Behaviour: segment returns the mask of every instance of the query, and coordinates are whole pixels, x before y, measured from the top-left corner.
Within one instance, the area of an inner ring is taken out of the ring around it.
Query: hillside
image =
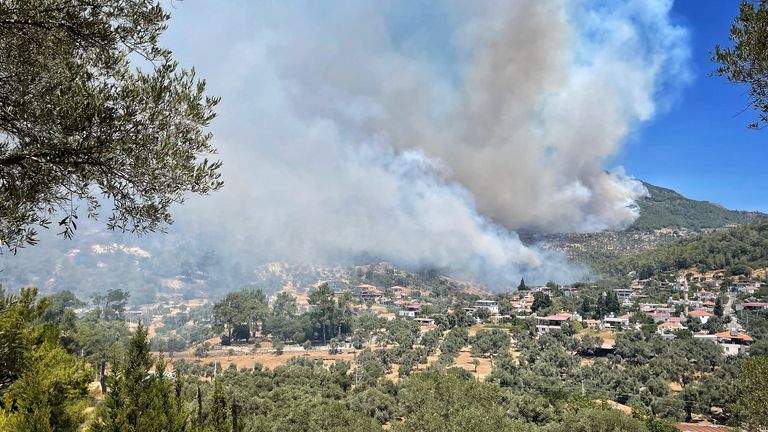
[[[697,231],[708,229],[713,229],[735,224],[742,224],[758,220],[766,217],[764,213],[730,210],[711,202],[693,200],[686,197],[673,190],[642,182],[649,191],[649,196],[639,201],[640,216],[631,226],[628,230],[637,231],[652,231],[665,228],[682,229]]]
[[[626,274],[631,271],[640,272],[643,277],[660,272],[674,272],[695,267],[702,271],[723,269],[735,275],[749,273],[752,269],[768,267],[768,220],[763,220],[712,233],[707,233],[674,241],[657,249],[644,252],[634,256],[621,258],[608,266],[607,270],[615,274]]]
[[[529,239],[543,243],[547,248],[564,252],[570,257],[600,270],[612,268],[618,259],[639,254],[648,253],[666,245],[685,239],[696,238],[699,234],[726,229],[733,226],[767,219],[768,215],[758,212],[736,211],[705,201],[692,200],[670,189],[660,187],[644,182],[650,196],[638,201],[641,216],[625,231],[610,231],[595,233],[558,234]]]

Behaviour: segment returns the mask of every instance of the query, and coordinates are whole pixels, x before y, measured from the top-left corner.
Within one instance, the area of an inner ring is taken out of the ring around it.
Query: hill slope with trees
[[[629,230],[636,231],[651,231],[664,228],[686,229],[695,231],[718,228],[728,225],[749,223],[766,217],[764,213],[743,211],[735,211],[707,201],[699,201],[690,199],[673,190],[642,182],[648,190],[649,196],[639,201],[640,217],[630,226]]]
[[[719,231],[680,239],[657,249],[622,258],[610,266],[613,273],[624,274],[632,270],[640,272],[641,276],[661,272],[677,271],[695,267],[702,271],[724,269],[734,275],[749,274],[752,269],[768,267],[768,219]]]

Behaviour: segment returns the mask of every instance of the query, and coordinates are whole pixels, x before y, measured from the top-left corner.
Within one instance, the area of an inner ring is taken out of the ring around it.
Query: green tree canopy
[[[111,204],[108,228],[141,233],[158,230],[171,221],[170,205],[183,202],[185,192],[206,194],[221,187],[219,162],[206,159],[216,151],[210,144],[211,134],[206,129],[213,117],[218,99],[205,96],[205,83],[197,79],[193,70],[181,69],[168,50],[157,44],[170,16],[157,2],[149,0],[107,0],[96,2],[85,0],[14,1],[0,1],[0,175],[0,249],[14,250],[37,241],[36,227],[48,227],[55,216],[65,237],[74,234],[78,215],[97,216],[101,197]]]
[[[733,44],[731,48],[725,48],[717,44],[711,59],[719,64],[715,72],[734,83],[749,85],[750,105],[758,112],[758,119],[748,126],[752,128],[763,128],[768,122],[768,0],[750,1],[742,0],[740,4],[740,13],[735,19],[730,31],[730,39]]]

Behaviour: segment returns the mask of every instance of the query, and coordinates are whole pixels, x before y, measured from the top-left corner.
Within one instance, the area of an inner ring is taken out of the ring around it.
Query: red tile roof
[[[657,327],[661,328],[678,329],[683,329],[684,327],[678,322],[666,322],[661,324]]]
[[[690,316],[701,317],[709,317],[713,316],[711,313],[703,310],[694,310],[689,313]]]
[[[715,336],[722,339],[741,340],[747,342],[753,342],[754,339],[745,333],[742,332],[735,335],[733,335],[728,331],[723,331],[725,332],[716,333]]]
[[[768,303],[764,302],[745,302],[741,304],[741,305],[745,307],[768,307]]]
[[[571,315],[565,314],[555,314],[557,315],[553,315],[542,317],[538,317],[538,319],[548,321],[566,321],[571,319]]]

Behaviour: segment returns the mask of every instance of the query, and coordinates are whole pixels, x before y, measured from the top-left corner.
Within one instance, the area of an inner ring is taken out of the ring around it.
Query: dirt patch
[[[220,362],[225,369],[230,364],[235,364],[238,369],[243,368],[253,368],[256,363],[260,363],[265,367],[271,369],[286,364],[288,360],[294,357],[302,357],[314,359],[321,359],[326,366],[333,364],[337,360],[353,361],[354,353],[344,353],[335,355],[331,355],[326,351],[311,351],[306,353],[296,352],[287,352],[279,356],[271,353],[265,353],[241,355],[214,354],[204,358],[198,358],[186,353],[176,355],[173,360],[174,363],[182,358],[191,363],[205,364],[213,362]]]

